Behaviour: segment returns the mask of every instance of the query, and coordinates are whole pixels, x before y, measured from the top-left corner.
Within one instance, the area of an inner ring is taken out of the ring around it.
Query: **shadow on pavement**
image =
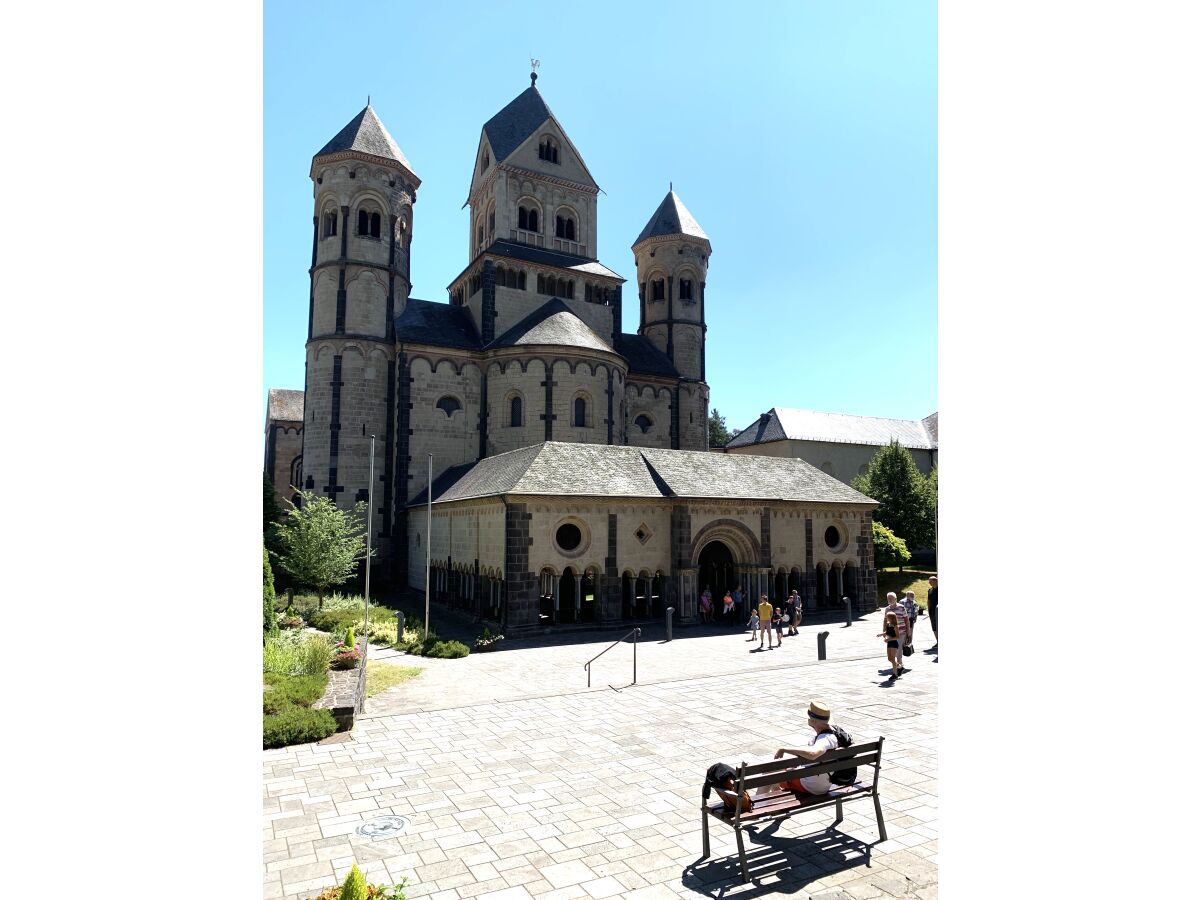
[[[832,826],[817,832],[797,837],[780,837],[774,834],[780,823],[776,822],[762,830],[745,832],[749,843],[746,855],[752,885],[743,884],[737,852],[727,857],[697,861],[683,870],[682,883],[687,888],[715,898],[735,894],[738,898],[797,893],[808,884],[839,871],[870,863],[871,845],[842,833]],[[762,878],[775,876],[769,884],[762,884]]]

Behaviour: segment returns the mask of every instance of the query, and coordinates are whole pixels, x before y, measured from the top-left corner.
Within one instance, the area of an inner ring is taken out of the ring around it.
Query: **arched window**
[[[490,164],[490,155],[487,149],[484,149],[481,159],[480,168],[480,172],[483,173],[487,169]]]
[[[537,276],[537,281],[536,290],[539,295],[544,295],[547,293],[546,286],[546,279],[544,274],[539,273]]]
[[[576,240],[576,227],[574,218],[568,214],[564,215],[556,216],[556,237],[574,241]]]
[[[650,300],[654,301],[660,301],[665,300],[665,279],[660,279],[651,282],[652,295]]]
[[[357,234],[361,236],[366,236],[369,232],[369,216],[366,210],[360,209],[358,215]]]
[[[575,427],[587,427],[587,406],[586,399],[582,397],[577,397],[574,402],[574,412],[573,423]]]
[[[523,424],[523,416],[522,401],[520,397],[512,397],[510,408],[510,427],[521,427]]]
[[[634,420],[634,424],[640,429],[643,434],[647,433],[653,425],[652,421],[646,414],[639,414]]]
[[[539,214],[536,207],[521,205],[518,210],[518,225],[519,229],[537,233],[540,231],[539,226]]]
[[[332,210],[324,213],[324,237],[333,237],[337,236],[338,230],[338,216],[336,211]]]
[[[376,212],[370,215],[370,237],[378,239],[381,237],[381,217],[380,213]]]
[[[523,291],[526,290],[526,274],[523,270],[518,273],[517,286],[518,289]]]
[[[494,239],[495,229],[495,213],[494,209],[489,211],[488,218],[488,234],[489,240]]]
[[[559,150],[556,141],[550,137],[544,137],[539,144],[539,159],[549,162],[559,164]]]
[[[693,282],[689,279],[680,279],[679,284],[679,293],[680,299],[689,301],[693,300]]]
[[[454,396],[446,395],[439,399],[436,404],[436,408],[444,412],[449,419],[454,413],[462,408],[460,403]]]
[[[482,249],[484,237],[482,221],[477,226],[477,248]]]

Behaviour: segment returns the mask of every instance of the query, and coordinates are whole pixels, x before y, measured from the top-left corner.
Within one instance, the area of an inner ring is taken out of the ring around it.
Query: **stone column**
[[[576,621],[579,621],[579,616],[582,606],[582,574],[577,573],[575,576],[575,603]]]

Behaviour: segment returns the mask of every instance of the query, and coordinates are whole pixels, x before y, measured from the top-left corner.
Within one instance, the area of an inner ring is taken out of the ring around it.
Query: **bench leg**
[[[876,792],[873,797],[875,806],[878,829],[881,841],[887,841],[887,834],[878,793]]]
[[[703,848],[703,854],[701,858],[706,858],[711,854],[710,847],[708,813],[702,808],[702,826]]]
[[[842,799],[839,798],[836,802],[836,818],[830,827],[833,827],[839,824],[843,821]]]
[[[741,828],[735,828],[735,832],[738,846],[739,856],[739,860],[742,872],[744,883],[750,883],[750,878],[746,858],[742,832]]]

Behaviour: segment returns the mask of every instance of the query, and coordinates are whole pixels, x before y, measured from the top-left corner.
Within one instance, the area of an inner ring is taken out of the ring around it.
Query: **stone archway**
[[[726,590],[732,590],[735,584],[734,558],[730,549],[725,543],[719,540],[712,540],[705,545],[698,556],[698,580],[701,590],[708,588],[713,599],[714,607],[719,615],[721,611],[720,604]]]

